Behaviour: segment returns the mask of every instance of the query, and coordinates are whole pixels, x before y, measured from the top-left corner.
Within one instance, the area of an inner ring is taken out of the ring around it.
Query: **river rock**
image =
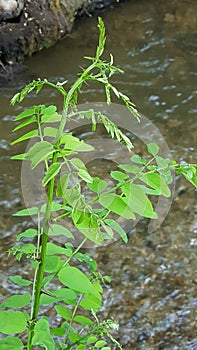
[[[15,18],[19,16],[24,6],[24,1],[22,0],[0,0],[0,21],[4,21],[9,20],[13,18]]]

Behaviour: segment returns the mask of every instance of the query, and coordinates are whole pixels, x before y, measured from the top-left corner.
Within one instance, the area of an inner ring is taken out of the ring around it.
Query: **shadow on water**
[[[197,209],[194,189],[182,179],[177,178],[175,197],[169,213],[164,223],[155,233],[147,234],[147,221],[141,221],[130,233],[129,243],[125,245],[118,241],[106,247],[93,251],[101,270],[112,277],[111,285],[105,287],[105,300],[102,310],[103,316],[113,318],[120,323],[119,337],[124,349],[166,349],[188,349],[192,350],[197,349],[196,329],[197,307],[196,249],[197,245]],[[195,0],[164,1],[153,0],[148,1],[125,1],[98,14],[103,17],[107,32],[107,43],[106,58],[111,51],[115,58],[115,63],[125,71],[125,75],[117,75],[113,78],[115,84],[135,102],[142,113],[153,122],[164,136],[174,158],[178,161],[195,162],[197,141],[196,130],[197,123],[195,98],[196,94],[196,56],[197,4]],[[13,115],[19,112],[25,107],[40,103],[55,103],[61,108],[62,102],[54,92],[46,90],[39,96],[31,95],[22,106],[10,107],[8,103],[11,96],[33,78],[44,77],[54,81],[74,80],[80,66],[87,64],[82,56],[93,54],[98,36],[96,15],[90,18],[82,18],[77,21],[72,34],[54,47],[25,60],[29,70],[12,82],[0,86],[1,115],[0,120],[0,152],[1,180],[0,184],[1,194],[0,204],[1,248],[1,290],[2,298],[13,291],[7,276],[16,273],[21,266],[6,257],[6,251],[13,245],[15,235],[32,223],[14,219],[9,215],[24,206],[20,186],[20,164],[9,160],[10,155],[23,151],[20,146],[10,147],[10,141],[14,138],[10,131],[13,127]],[[103,91],[91,85],[80,95],[80,103],[104,101]],[[138,149],[138,142],[134,140]]]

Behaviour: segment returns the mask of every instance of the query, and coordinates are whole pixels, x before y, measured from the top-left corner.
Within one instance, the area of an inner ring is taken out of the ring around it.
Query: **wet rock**
[[[22,0],[0,0],[0,21],[4,21],[12,19],[19,16],[24,6],[24,1]]]
[[[14,64],[23,62],[25,56],[28,56],[43,49],[51,46],[71,31],[75,19],[80,9],[80,14],[86,13],[88,7],[88,11],[93,11],[97,4],[97,0],[82,0],[64,1],[66,0],[56,1],[48,0],[41,2],[38,0],[32,1],[28,0],[24,1],[16,0],[12,0],[8,1],[0,0],[0,19],[1,23],[0,28],[0,77],[5,77],[5,79],[14,79],[13,69],[10,70],[10,61]],[[103,1],[103,6],[109,5],[113,0]]]

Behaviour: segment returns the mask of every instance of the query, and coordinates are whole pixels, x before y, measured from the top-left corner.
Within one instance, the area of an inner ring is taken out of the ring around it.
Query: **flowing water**
[[[105,287],[105,300],[102,310],[102,316],[115,319],[121,326],[117,335],[126,350],[133,349],[174,349],[197,349],[197,277],[196,273],[197,261],[197,218],[196,191],[183,179],[177,178],[174,199],[170,211],[163,224],[154,233],[148,233],[146,221],[141,221],[130,233],[129,242],[126,246],[119,241],[106,247],[93,250],[93,256],[97,259],[100,270],[112,277],[111,285]],[[111,52],[115,58],[115,64],[124,70],[126,74],[114,76],[113,83],[133,100],[143,114],[154,123],[166,140],[174,159],[184,162],[196,162],[197,131],[196,106],[195,99],[196,95],[197,5],[195,0],[140,1],[135,0],[122,2],[98,13],[104,19],[107,33],[107,45],[105,57]],[[41,77],[55,82],[67,80],[71,83],[80,69],[86,62],[82,57],[93,55],[97,41],[97,14],[91,17],[85,17],[77,20],[72,34],[53,47],[25,60],[28,70],[13,81],[0,83],[0,139],[1,193],[0,206],[1,246],[0,250],[1,258],[1,290],[2,298],[12,292],[12,287],[8,279],[9,274],[17,274],[22,265],[15,263],[12,258],[7,259],[6,252],[14,243],[15,236],[31,223],[11,217],[12,213],[23,207],[23,201],[20,183],[20,166],[18,162],[10,161],[10,156],[23,151],[22,145],[11,147],[10,142],[15,138],[11,131],[14,126],[13,117],[25,107],[40,103],[55,103],[61,108],[61,99],[53,92],[45,89],[40,96],[30,95],[22,106],[10,107],[9,102],[12,95],[34,78]],[[105,101],[103,91],[90,84],[80,96],[80,103]],[[120,151],[118,143],[112,152],[116,155]],[[138,148],[138,141],[134,139]]]

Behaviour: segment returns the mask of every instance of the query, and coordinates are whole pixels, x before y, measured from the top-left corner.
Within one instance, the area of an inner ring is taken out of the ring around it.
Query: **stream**
[[[132,0],[127,0],[113,5],[90,16],[77,19],[72,33],[56,45],[25,60],[26,71],[9,82],[0,81],[0,165],[1,169],[0,184],[0,233],[1,237],[0,258],[0,295],[2,300],[13,291],[8,276],[18,274],[19,269],[24,268],[23,278],[28,272],[23,265],[17,263],[13,257],[7,258],[7,250],[14,245],[16,235],[26,228],[32,226],[31,222],[20,220],[10,215],[24,206],[20,180],[21,170],[19,162],[10,160],[10,156],[23,152],[24,144],[10,146],[10,142],[20,134],[13,135],[11,131],[14,127],[13,118],[25,108],[41,103],[56,104],[61,110],[62,100],[54,91],[46,89],[38,96],[32,93],[22,104],[12,107],[8,104],[11,97],[33,79],[44,78],[54,82],[67,80],[72,83],[80,69],[88,63],[83,57],[93,55],[97,44],[98,33],[97,16],[101,16],[105,23],[107,36],[106,51],[104,56],[107,60],[111,52],[114,57],[115,65],[124,70],[125,74],[113,75],[113,83],[137,105],[140,111],[158,128],[169,148],[172,156],[178,162],[196,163],[197,156],[196,74],[197,32],[197,2],[193,0]],[[195,189],[181,177],[177,177],[174,197],[170,210],[163,223],[153,232],[148,232],[148,220],[141,220],[129,233],[129,241],[126,245],[119,240],[106,246],[91,250],[98,263],[98,267],[103,273],[111,276],[112,283],[104,287],[104,303],[100,314],[100,318],[111,318],[119,323],[119,331],[115,335],[125,350],[186,350],[197,350],[197,206]],[[80,95],[80,103],[104,102],[105,98],[103,90],[90,83]],[[112,154],[124,159],[124,152],[117,143]],[[141,150],[139,140],[134,136],[133,141],[137,151]],[[105,172],[105,164],[98,169]]]

